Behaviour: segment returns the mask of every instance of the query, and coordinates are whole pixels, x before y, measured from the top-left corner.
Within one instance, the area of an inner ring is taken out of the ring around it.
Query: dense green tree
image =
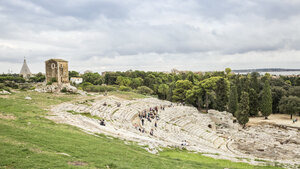
[[[198,85],[194,85],[192,89],[187,91],[186,95],[187,103],[191,104],[196,107],[197,107],[199,111],[203,105],[203,89]]]
[[[169,91],[169,86],[166,84],[160,84],[158,88],[158,93],[163,97],[161,98],[166,99],[167,97],[167,95]]]
[[[288,91],[288,94],[291,96],[295,96],[300,97],[300,86],[295,86],[291,87]]]
[[[105,84],[110,85],[115,85],[116,83],[117,78],[119,75],[115,72],[106,72],[104,76],[104,80]]]
[[[191,89],[193,85],[191,84],[193,83],[188,80],[179,80],[176,82],[176,86],[174,90],[173,91],[173,95],[172,97],[173,101],[178,102],[185,102],[186,98],[186,92]]]
[[[237,112],[238,102],[238,98],[237,89],[234,83],[232,83],[230,89],[229,102],[228,107],[228,111],[234,115],[235,115],[236,110]]]
[[[249,109],[250,111],[249,104],[249,97],[248,93],[244,92],[242,92],[241,98],[241,102],[239,103],[237,112],[236,113],[236,117],[239,123],[245,127],[245,125],[249,120]]]
[[[130,87],[130,86],[132,82],[130,78],[121,76],[118,76],[116,81],[116,85],[117,84],[121,86],[123,86]]]
[[[192,72],[188,72],[186,78],[186,80],[188,80],[194,84],[194,73]]]
[[[101,85],[103,83],[103,79],[101,75],[98,73],[86,73],[83,75],[82,76],[84,82],[89,82],[93,84],[94,85]]]
[[[261,75],[257,72],[253,72],[251,73],[250,84],[250,88],[252,88],[257,92],[255,93],[259,93],[260,87],[259,79],[258,79],[260,76]]]
[[[137,78],[133,78],[131,81],[131,85],[130,83],[131,88],[136,89],[138,87],[143,85],[143,79],[140,77],[135,77]]]
[[[242,91],[249,93],[250,87],[250,78],[251,78],[250,74],[247,75],[242,77],[240,82],[242,87]]]
[[[290,115],[292,120],[293,113],[294,114],[298,112],[299,114],[300,110],[300,98],[295,96],[290,96],[288,97],[284,96],[280,101],[279,105],[279,109],[281,113],[291,114]]]
[[[229,68],[226,68],[225,71],[227,77],[228,77],[229,79],[232,74],[231,72],[233,71]]]
[[[236,74],[235,79],[234,81],[237,89],[238,97],[238,103],[240,101],[241,93],[242,95],[243,85],[241,80],[242,76],[243,75],[237,75]]]
[[[279,103],[282,97],[285,96],[286,96],[287,92],[286,91],[283,87],[276,86],[272,86],[271,88],[272,94],[272,112],[275,113],[279,113]]]
[[[268,117],[272,112],[272,97],[271,90],[269,82],[269,80],[265,80],[264,88],[263,89],[262,98],[261,111],[263,115],[263,117],[264,115],[266,120]]]
[[[154,74],[152,73],[150,74],[149,74],[145,77],[144,82],[145,86],[149,87],[149,88],[153,89],[153,85],[155,84],[156,80],[156,78]]]
[[[199,85],[203,90],[204,95],[204,99],[203,99],[205,103],[206,112],[207,112],[209,108],[216,108],[216,95],[215,91],[217,87],[217,82],[224,77],[218,76],[214,76],[207,79],[202,80],[199,84]],[[228,83],[228,81],[225,82]]]
[[[215,91],[216,95],[216,109],[220,111],[224,111],[226,110],[226,106],[228,102],[228,86],[224,78],[220,78],[216,83],[216,87]]]
[[[249,115],[252,116],[257,116],[259,111],[259,105],[258,98],[258,94],[257,94],[255,89],[251,88],[249,91]]]
[[[79,77],[79,75],[80,77],[79,72],[75,71],[69,71],[69,78],[74,77]]]

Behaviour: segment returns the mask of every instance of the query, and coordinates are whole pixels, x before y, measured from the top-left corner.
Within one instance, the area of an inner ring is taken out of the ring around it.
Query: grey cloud
[[[299,51],[300,34],[299,30],[300,24],[300,3],[295,0],[284,1],[280,0],[230,0],[218,1],[206,0],[202,1],[192,0],[182,1],[176,0],[154,1],[147,0],[143,1],[133,0],[126,1],[108,0],[97,1],[93,0],[70,0],[64,1],[52,0],[44,1],[32,0],[28,1],[22,0],[12,0],[8,1],[0,1],[0,61],[14,63],[25,55],[35,64],[51,57],[61,57],[72,61],[79,69],[81,63],[86,61],[85,65],[90,64],[87,68],[92,67],[96,70],[127,68],[155,69],[160,70],[174,66],[184,69],[200,69],[203,64],[210,66],[202,69],[217,68],[225,64],[232,65],[238,65],[240,56],[250,56],[249,53],[254,52],[261,56],[263,62],[271,57],[268,52],[278,55],[275,51],[287,50],[294,51]],[[221,62],[221,57],[228,58],[229,55],[234,61]],[[150,65],[146,63],[154,62]]]

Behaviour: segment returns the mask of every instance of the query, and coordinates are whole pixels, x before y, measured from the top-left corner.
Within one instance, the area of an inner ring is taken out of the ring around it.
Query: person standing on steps
[[[144,119],[142,117],[141,123],[142,121],[142,125],[144,125]]]
[[[153,129],[151,129],[150,134],[152,137],[153,135]]]

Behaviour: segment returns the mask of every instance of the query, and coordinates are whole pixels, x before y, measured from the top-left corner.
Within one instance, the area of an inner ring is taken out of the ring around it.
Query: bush
[[[141,94],[144,94],[149,95],[153,94],[153,90],[146,86],[141,86],[137,88],[137,92]]]
[[[121,91],[130,91],[133,90],[129,87],[124,86],[120,86],[119,89]]]
[[[116,87],[112,86],[104,86],[106,87],[106,91],[110,91],[108,92],[112,91],[116,91],[118,89]]]
[[[2,83],[0,83],[0,89],[4,89],[5,87],[6,86]]]
[[[83,88],[84,88],[88,86],[92,86],[93,84],[89,82],[84,82],[79,85],[79,86]]]
[[[46,85],[52,85],[52,84],[51,80],[49,83],[48,81]]]
[[[67,91],[66,87],[65,87],[62,89],[61,90],[62,93],[66,93]]]
[[[29,84],[24,84],[20,85],[20,90],[27,91],[25,90],[29,90],[33,87]]]
[[[8,81],[18,83],[24,83],[25,81],[26,80],[22,77],[18,76],[7,76],[1,75],[0,78],[0,83],[2,83],[6,81]]]
[[[8,87],[6,87],[4,83],[0,83],[0,90],[2,90],[9,91],[10,93],[10,88]]]
[[[5,81],[4,84],[7,88],[8,87],[15,89],[18,89],[19,87],[19,85],[13,81]]]
[[[53,77],[52,79],[51,77],[51,81],[52,83],[57,82],[57,79]]]
[[[116,88],[112,86],[108,86],[96,85],[89,85],[84,87],[82,87],[84,91],[93,92],[101,92],[112,91],[116,91]]]

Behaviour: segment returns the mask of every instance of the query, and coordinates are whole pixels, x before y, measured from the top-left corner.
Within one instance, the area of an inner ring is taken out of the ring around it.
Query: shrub
[[[129,87],[124,86],[120,86],[119,89],[121,91],[130,91],[133,90]]]
[[[0,89],[4,89],[5,87],[6,86],[2,83],[0,83]]]
[[[6,81],[9,81],[19,83],[24,83],[25,81],[25,79],[19,76],[7,76],[1,75],[0,78],[0,83],[2,83]]]
[[[4,83],[0,83],[0,90],[1,90],[9,91],[10,93],[10,88],[6,86],[5,85]]]
[[[81,88],[83,88],[83,90],[90,92],[101,92],[112,91],[116,91],[116,88],[112,86],[108,86],[96,85],[91,85],[93,84],[89,85]]]
[[[57,82],[57,79],[53,77],[52,79],[51,77],[51,81],[52,83]]]
[[[61,90],[62,93],[66,93],[67,91],[66,87],[65,87],[62,89]]]
[[[83,88],[83,89],[88,86],[92,86],[93,84],[89,82],[84,82],[79,85],[79,86]]]
[[[18,89],[19,87],[19,85],[13,81],[5,81],[4,84],[7,88],[8,87],[15,89]]]
[[[20,86],[20,90],[25,90],[23,91],[29,90],[33,87],[29,84],[23,84],[21,85]]]
[[[52,84],[51,80],[49,83],[48,81],[46,85],[52,85]]]
[[[137,88],[137,92],[141,94],[151,95],[153,92],[153,90],[146,86],[141,86]]]

